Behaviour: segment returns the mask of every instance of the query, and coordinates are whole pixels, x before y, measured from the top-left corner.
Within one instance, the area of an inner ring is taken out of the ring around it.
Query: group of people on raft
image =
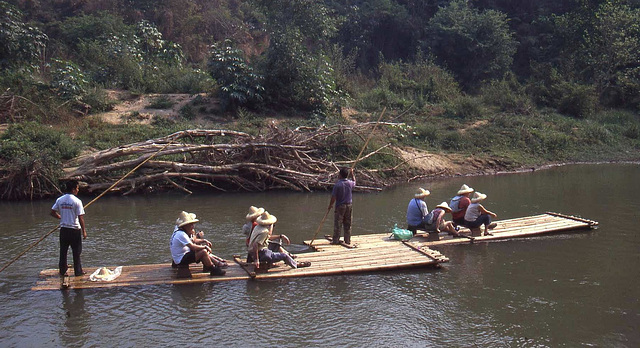
[[[473,235],[482,235],[480,227],[484,226],[484,235],[497,226],[490,220],[497,215],[485,209],[480,203],[488,197],[464,184],[449,203],[443,202],[429,213],[425,198],[431,194],[427,189],[419,188],[407,208],[407,228],[415,235],[418,229],[428,232],[430,237],[444,231],[454,236],[460,236],[459,231],[460,226],[469,228]],[[292,268],[309,267],[311,262],[296,262],[296,257],[285,250],[281,243],[290,244],[289,238],[285,234],[275,235],[273,231],[277,218],[264,209],[251,206],[246,217],[246,222],[242,228],[247,249],[247,263],[251,263],[258,269],[267,268],[275,262],[283,261]],[[196,232],[195,225],[198,221],[195,214],[182,211],[176,221],[170,243],[173,267],[187,266],[192,263],[202,263],[204,271],[216,276],[224,275],[227,264],[225,260],[212,253],[212,243],[205,238],[202,231]],[[56,200],[51,210],[51,216],[60,219],[60,250],[59,271],[62,276],[67,272],[67,251],[70,246],[73,252],[74,274],[79,277],[84,274],[81,264],[82,239],[87,237],[84,221],[84,211],[82,203],[76,196],[79,190],[78,181],[67,182],[67,193]],[[356,181],[353,169],[340,168],[338,180],[334,185],[327,213],[334,207],[334,233],[330,243],[351,246],[352,194]],[[446,221],[444,217],[446,213],[451,213],[453,221]],[[344,233],[344,241],[340,240],[341,229]]]
[[[247,250],[247,263],[253,263],[255,268],[268,267],[277,261],[283,261],[292,268],[305,267],[310,266],[310,262],[299,262],[295,260],[296,256],[291,254],[282,247],[282,243],[290,244],[289,238],[283,234],[277,235],[273,234],[274,225],[278,219],[264,209],[251,206],[246,217],[246,222],[242,228],[245,238]],[[203,272],[208,272],[212,275],[219,276],[226,274],[224,268],[228,266],[225,260],[212,253],[211,242],[205,239],[202,231],[196,233],[195,224],[199,221],[194,213],[190,213],[183,211],[178,218],[170,242],[170,248],[172,256],[172,267],[188,266],[190,263],[203,263]]]
[[[442,231],[447,233],[456,237],[460,236],[459,231],[460,227],[467,227],[472,231],[472,235],[482,235],[481,226],[484,226],[484,235],[490,235],[489,231],[498,225],[490,219],[497,217],[496,214],[488,210],[480,203],[487,198],[487,195],[483,194],[464,184],[463,184],[455,197],[452,198],[449,204],[443,202],[438,205],[429,213],[425,198],[430,195],[430,191],[419,187],[413,198],[408,204],[406,217],[407,227],[415,235],[418,229],[425,231],[436,236]],[[452,217],[452,221],[446,221],[444,217],[446,213],[451,213]],[[473,197],[470,197],[473,192]]]

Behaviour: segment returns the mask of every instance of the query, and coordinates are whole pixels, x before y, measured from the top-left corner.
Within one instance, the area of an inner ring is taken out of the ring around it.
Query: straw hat
[[[472,203],[477,203],[487,198],[487,195],[479,192],[475,192],[474,195],[471,200]]]
[[[256,222],[260,225],[266,226],[274,224],[277,220],[276,216],[270,214],[266,211],[265,211],[257,218]]]
[[[252,206],[249,208],[249,212],[246,216],[246,220],[250,220],[249,221],[254,219],[261,215],[265,210],[262,208],[258,208],[254,206]]]
[[[182,211],[176,221],[176,225],[179,227],[182,227],[189,224],[199,222],[198,218],[197,220],[196,218],[196,214],[192,213],[188,213],[184,211]]]
[[[430,195],[430,191],[422,188],[418,188],[415,195],[414,194],[415,198],[423,198],[429,195]]]
[[[105,267],[101,267],[98,271],[98,273],[93,277],[100,279],[102,279],[110,277],[115,273]]]
[[[443,202],[441,203],[435,207],[437,208],[441,208],[446,211],[449,212],[451,212],[451,209],[447,203],[448,202]]]
[[[465,184],[463,184],[460,189],[457,193],[458,195],[462,195],[462,194],[474,192],[474,189],[470,187]]]

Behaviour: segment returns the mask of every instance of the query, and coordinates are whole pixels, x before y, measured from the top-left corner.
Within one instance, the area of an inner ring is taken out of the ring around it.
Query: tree
[[[3,70],[12,67],[25,67],[33,69],[37,68],[38,59],[43,56],[48,38],[43,32],[38,29],[27,24],[22,21],[22,12],[13,6],[4,1],[0,1],[0,67]]]
[[[336,20],[323,5],[313,0],[286,0],[282,1],[256,0],[265,16],[266,23],[270,36],[270,42],[262,66],[262,70],[265,77],[265,91],[271,103],[278,105],[316,112],[323,113],[330,107],[333,99],[339,92],[336,87],[332,65],[326,53],[329,43],[329,39],[336,33]]]
[[[640,105],[640,9],[632,8],[623,1],[607,0],[599,6],[593,17],[592,25],[588,26],[584,34],[583,52],[575,56],[586,64],[586,75],[595,85],[600,95],[603,104],[624,106],[635,105]]]
[[[209,72],[220,86],[220,95],[224,109],[236,110],[237,106],[253,106],[258,102],[263,100],[262,94],[264,89],[261,84],[262,76],[257,75],[243,57],[243,52],[239,49],[232,47],[231,40],[225,40],[224,44],[216,44],[212,45],[208,67]]]
[[[427,30],[429,34],[427,48],[436,58],[436,62],[448,68],[458,79],[463,87],[469,89],[477,86],[484,80],[501,77],[510,69],[516,49],[517,43],[508,27],[506,15],[498,11],[488,10],[481,12],[470,7],[466,0],[454,0],[446,7],[441,8],[429,22]]]

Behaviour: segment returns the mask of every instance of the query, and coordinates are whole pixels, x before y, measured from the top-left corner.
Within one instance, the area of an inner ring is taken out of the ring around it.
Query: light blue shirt
[[[407,213],[406,217],[407,221],[407,225],[416,226],[420,225],[423,221],[424,217],[428,214],[428,209],[425,201],[421,199],[415,198],[409,202],[407,209]]]

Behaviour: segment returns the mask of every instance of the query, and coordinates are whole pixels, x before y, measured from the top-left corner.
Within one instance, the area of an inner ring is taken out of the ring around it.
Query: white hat
[[[430,191],[422,188],[418,188],[415,195],[413,196],[416,198],[423,198],[429,195],[430,195]]]
[[[447,203],[448,202],[443,202],[441,203],[435,207],[437,208],[441,208],[447,211],[448,212],[452,211],[451,210],[451,209]]]
[[[253,220],[255,219],[262,214],[265,210],[262,208],[258,208],[254,206],[252,206],[249,208],[249,212],[246,216],[246,220]]]
[[[474,203],[480,202],[481,201],[487,198],[487,195],[479,192],[475,192],[473,198],[471,198],[471,202]]]
[[[460,189],[457,193],[459,195],[463,194],[468,193],[474,192],[474,189],[470,187],[465,184],[463,184]]]
[[[188,224],[200,222],[197,218],[196,220],[196,214],[192,213],[188,213],[184,211],[182,211],[179,216],[180,217],[176,220],[176,224],[178,227],[182,227]]]
[[[257,218],[256,222],[260,225],[261,225],[265,226],[274,224],[277,220],[276,216],[270,214],[266,211],[265,211]]]

